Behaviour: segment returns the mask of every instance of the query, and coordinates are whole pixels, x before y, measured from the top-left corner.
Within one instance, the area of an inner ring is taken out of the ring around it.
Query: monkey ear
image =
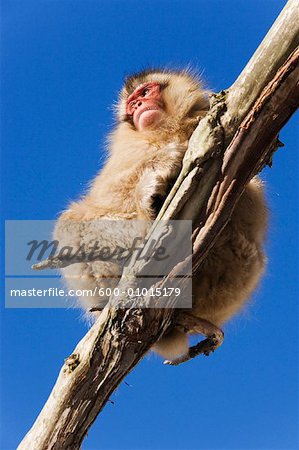
[[[192,118],[197,116],[202,110],[202,105],[198,105],[196,102],[195,104],[191,106],[187,112],[187,116]]]

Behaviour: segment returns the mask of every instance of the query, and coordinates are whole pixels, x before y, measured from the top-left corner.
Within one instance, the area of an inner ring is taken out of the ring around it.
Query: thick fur
[[[71,204],[68,210],[62,214],[57,223],[54,234],[61,244],[78,247],[83,244],[87,248],[96,240],[101,241],[102,246],[130,245],[137,229],[128,227],[118,233],[112,232],[108,222],[102,220],[97,223],[95,219],[154,219],[156,212],[153,206],[153,200],[156,196],[165,197],[171,184],[178,175],[190,136],[209,106],[206,92],[198,79],[186,71],[149,70],[127,78],[116,109],[118,123],[108,139],[109,157],[102,171],[96,177],[88,193],[80,200]],[[256,178],[249,184],[235,209],[230,222],[219,237],[216,244],[202,265],[200,273],[193,281],[193,300],[192,315],[206,319],[219,326],[239,310],[255,288],[264,270],[265,259],[262,248],[267,222],[267,215],[261,182]],[[165,117],[158,127],[147,131],[137,131],[126,113],[125,103],[128,96],[141,84],[154,81],[161,83],[163,90],[163,99],[166,111]],[[115,265],[99,262],[72,265],[63,270],[68,284],[72,289],[93,289],[97,287],[115,286],[122,271]],[[188,340],[185,334],[175,330],[156,344],[155,350],[165,357],[172,358],[184,353],[188,347]],[[101,297],[91,299],[83,296],[80,301],[85,308],[94,307],[95,303],[103,307],[108,299]]]

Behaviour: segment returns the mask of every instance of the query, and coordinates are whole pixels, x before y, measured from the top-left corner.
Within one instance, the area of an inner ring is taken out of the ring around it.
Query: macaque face
[[[139,132],[156,126],[162,118],[164,110],[164,107],[162,99],[161,86],[159,82],[149,82],[138,86],[132,94],[128,98],[126,104],[126,112],[127,116],[131,117],[135,127]]]

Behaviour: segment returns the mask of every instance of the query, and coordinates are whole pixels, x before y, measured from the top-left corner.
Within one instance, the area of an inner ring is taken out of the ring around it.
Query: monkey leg
[[[210,322],[204,319],[198,318],[186,313],[180,313],[177,318],[175,326],[177,328],[185,333],[198,333],[206,336],[206,339],[193,346],[189,348],[188,352],[180,357],[177,358],[172,361],[166,360],[163,364],[174,365],[178,365],[191,359],[192,359],[201,354],[208,356],[210,353],[215,351],[222,343],[224,338],[224,334],[222,330],[217,327]]]

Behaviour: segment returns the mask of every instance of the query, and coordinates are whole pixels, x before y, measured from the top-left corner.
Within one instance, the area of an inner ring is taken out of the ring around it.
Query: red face
[[[159,122],[163,113],[163,105],[161,91],[161,85],[155,81],[150,83],[146,83],[136,89],[128,98],[126,104],[126,114],[131,117],[137,130],[144,130],[151,127]]]

